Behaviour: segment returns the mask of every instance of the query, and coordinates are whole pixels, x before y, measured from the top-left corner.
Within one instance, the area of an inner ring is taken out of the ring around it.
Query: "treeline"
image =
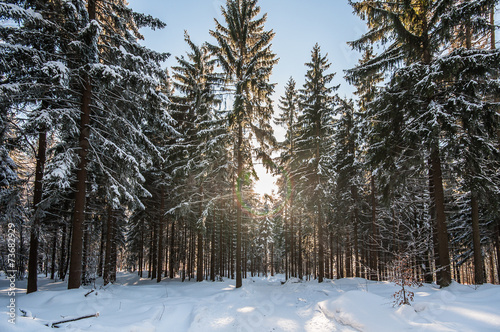
[[[339,98],[328,58],[316,44],[305,67],[305,84],[299,89],[292,77],[279,101],[279,115],[274,114],[271,98],[275,87],[269,80],[277,58],[270,46],[275,33],[265,29],[267,14],[261,14],[256,0],[229,0],[221,10],[224,22],[215,21],[211,42],[196,46],[185,32],[189,50],[167,73],[159,64],[168,57],[138,45],[140,27],[163,28],[165,23],[130,10],[124,1],[10,1],[0,4],[0,15],[5,23],[0,26],[1,56],[0,199],[2,231],[6,235],[9,222],[18,229],[17,265],[20,278],[28,268],[28,292],[36,291],[36,273],[44,271],[53,278],[68,279],[69,289],[102,276],[105,283],[115,281],[117,268],[137,271],[141,277],[211,280],[234,277],[239,288],[246,275],[284,273],[287,278],[329,278],[362,277],[374,280],[395,279],[403,264],[414,270],[414,278],[447,286],[452,279],[466,283],[500,282],[499,150],[500,140],[498,71],[500,55],[495,46],[494,1],[350,1],[355,13],[367,22],[368,32],[349,45],[364,54],[357,67],[345,71],[345,78],[357,88],[355,100]],[[253,192],[256,162],[280,176],[278,194],[261,198]],[[275,141],[271,122],[286,128],[285,142]],[[6,242],[2,244],[2,269],[6,269]]]

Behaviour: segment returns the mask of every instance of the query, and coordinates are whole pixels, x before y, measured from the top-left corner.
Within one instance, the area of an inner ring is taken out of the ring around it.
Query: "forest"
[[[287,54],[275,54],[271,45],[276,32],[265,27],[268,13],[262,13],[257,0],[227,0],[220,9],[223,19],[215,19],[209,40],[197,46],[186,31],[184,37],[190,51],[176,58],[176,65],[166,69],[163,62],[172,55],[143,47],[140,29],[164,29],[167,22],[133,11],[124,0],[2,0],[0,10],[0,270],[14,271],[18,279],[27,278],[27,293],[38,291],[38,274],[66,282],[70,290],[103,278],[105,285],[116,280],[117,271],[131,271],[146,279],[215,280],[234,279],[236,288],[242,287],[242,280],[252,276],[284,274],[286,278],[318,280],[358,277],[379,281],[396,279],[404,270],[408,279],[448,287],[453,281],[465,284],[500,284],[500,52],[496,47],[495,0],[348,0],[354,14],[366,23],[366,32],[348,45],[362,55],[359,64],[340,73],[331,72],[331,61],[318,43],[312,48],[309,61],[303,67],[305,83],[299,87],[291,77],[277,103],[273,102],[275,83],[270,80],[274,65]],[[277,191],[263,196],[254,191],[257,164],[278,176]],[[342,75],[357,91],[348,98],[339,97],[333,76]],[[272,131],[277,125],[286,129],[286,138],[279,142]]]

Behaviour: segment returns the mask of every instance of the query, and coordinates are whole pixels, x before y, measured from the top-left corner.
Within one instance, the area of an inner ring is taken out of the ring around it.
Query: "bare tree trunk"
[[[443,179],[442,178],[441,162],[439,154],[439,146],[434,146],[431,155],[431,164],[434,188],[434,205],[436,212],[436,225],[438,245],[438,257],[439,261],[438,272],[438,283],[441,287],[445,287],[451,284],[451,278],[450,261],[448,245],[448,234],[446,222],[444,199]]]
[[[28,266],[28,272],[27,293],[31,293],[37,291],[38,256],[39,237],[40,219],[39,203],[41,202],[43,193],[43,180],[44,168],[46,160],[46,129],[40,129],[39,135],[36,168],[35,173],[34,194],[33,201],[34,217],[30,237],[30,246]]]
[[[242,211],[241,204],[237,204],[236,246],[236,288],[242,287],[241,261],[242,237],[242,231],[241,227],[242,221]],[[238,126],[237,156],[238,183],[239,195],[243,189],[243,157],[242,153],[243,143],[243,131],[242,124],[240,119]]]
[[[337,279],[341,279],[343,277],[342,272],[341,257],[340,238],[337,232],[336,237],[336,272],[337,276],[336,277]]]
[[[113,223],[113,227],[111,230],[111,242],[110,265],[109,270],[110,282],[114,283],[116,281],[117,259],[117,252],[118,254],[117,248],[116,233],[117,229],[116,222],[116,218]]]
[[[216,226],[216,222],[215,209],[214,209],[211,226],[211,236],[210,257],[210,280],[215,282],[215,240]]]
[[[104,262],[104,273],[103,275],[104,285],[107,285],[111,280],[110,276],[111,260],[111,255],[112,245],[113,237],[112,239],[114,224],[114,211],[108,202],[107,214],[108,213],[107,227],[106,236],[106,250]]]
[[[496,229],[494,237],[495,237],[496,257],[497,258],[496,261],[497,265],[496,267],[498,280],[500,284],[500,218],[497,218],[496,225]]]
[[[101,219],[101,235],[100,239],[99,258],[98,264],[97,275],[98,277],[102,277],[103,275],[104,255],[104,251],[106,243],[106,241],[105,222],[103,216]]]
[[[346,238],[347,236],[346,243],[346,256],[345,260],[346,268],[346,277],[352,277],[352,264],[351,260],[352,256],[351,249],[351,241],[349,233],[349,230],[347,230]]]
[[[68,289],[79,288],[81,284],[82,254],[82,250],[83,232],[82,227],[85,217],[86,193],[87,167],[87,156],[89,147],[89,143],[88,139],[90,134],[90,130],[89,126],[90,122],[92,90],[90,76],[85,74],[82,97],[79,144],[79,162],[77,172],[77,179],[75,191],[75,204],[73,218],[73,225],[71,249],[71,256],[69,274]],[[92,21],[96,19],[96,4],[95,0],[88,0],[88,8],[89,20]]]
[[[174,254],[175,234],[175,219],[172,220],[172,221],[170,234],[171,232],[170,245],[169,264],[169,278],[172,279],[174,278]]]
[[[473,239],[474,261],[474,268],[475,284],[480,285],[484,283],[484,262],[481,249],[481,243],[479,221],[479,212],[477,195],[475,192],[471,192],[472,223]]]
[[[223,230],[224,218],[222,215],[221,218],[219,229],[219,270],[219,276],[222,277],[224,276],[224,252],[225,246],[223,242]]]
[[[52,248],[51,267],[51,275],[50,279],[54,280],[55,278],[55,274],[56,258],[57,244],[58,228],[56,225],[54,228],[52,240]]]
[[[353,238],[354,246],[354,276],[356,277],[360,277],[359,255],[358,238],[358,224],[359,220],[358,197],[358,190],[357,186],[353,185],[351,188],[351,191],[353,199],[354,209],[353,214],[354,214],[353,218],[354,218],[353,222],[354,228],[354,240]]]
[[[371,228],[370,247],[370,280],[378,280],[378,260],[377,235],[378,231],[376,221],[377,216],[376,213],[377,204],[376,195],[376,190],[374,176],[372,173],[371,178],[371,213],[372,211],[371,218],[371,224],[372,230]]]
[[[87,265],[89,245],[90,240],[89,237],[89,224],[85,223],[83,227],[84,227],[84,233],[82,257],[82,283],[85,284],[87,279]]]
[[[143,277],[144,257],[144,220],[142,221],[141,234],[140,242],[139,261],[138,274],[141,279]]]
[[[157,222],[153,222],[152,229],[153,227],[152,238],[152,250],[151,248],[152,254],[152,268],[151,279],[156,279],[157,273],[157,253],[158,233],[158,227]]]
[[[66,240],[67,226],[65,220],[63,224],[62,235],[61,244],[60,248],[59,269],[59,279],[64,279],[65,275],[65,270],[66,250]]]
[[[318,278],[318,283],[323,282],[324,276],[324,243],[323,239],[324,235],[323,227],[324,221],[323,222],[322,200],[321,193],[316,192],[317,206],[318,211],[317,222],[318,249],[318,271],[319,269]],[[321,124],[319,120],[316,125],[316,150],[315,154],[316,162],[316,188],[320,186],[320,176],[318,173],[320,157],[321,157],[320,150],[320,140],[321,138],[320,134]]]
[[[158,236],[157,265],[157,282],[161,281],[162,274],[163,268],[162,270],[163,262],[163,238],[164,216],[164,211],[165,205],[164,198],[164,187],[162,184],[160,192],[160,208]]]
[[[199,282],[203,281],[203,235],[202,226],[198,224],[197,241],[197,253],[196,257],[197,267],[197,274],[196,278],[197,282]],[[202,218],[203,214],[203,186],[200,186],[200,195],[201,197],[199,205],[200,219]]]
[[[149,234],[149,241],[148,260],[148,279],[150,279],[152,275],[152,250],[153,234],[153,230],[151,226]]]

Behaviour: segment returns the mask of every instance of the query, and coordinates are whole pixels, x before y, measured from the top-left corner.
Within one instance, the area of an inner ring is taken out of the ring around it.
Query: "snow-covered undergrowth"
[[[500,331],[500,286],[486,285],[478,287],[466,286],[455,283],[446,289],[440,289],[434,285],[426,285],[415,290],[415,300],[411,306],[393,307],[392,295],[398,288],[389,282],[374,282],[356,278],[327,281],[320,285],[316,281],[302,282],[293,279],[283,284],[284,276],[264,278],[249,278],[245,280],[241,289],[234,289],[234,281],[228,280],[221,282],[181,282],[177,280],[165,280],[158,284],[154,281],[139,278],[133,273],[120,273],[116,284],[101,288],[102,283],[96,282],[96,290],[85,296],[93,287],[88,286],[75,290],[66,290],[66,283],[40,278],[38,292],[25,295],[26,282],[17,282],[18,292],[16,296],[17,316],[15,325],[8,323],[8,282],[3,275],[0,281],[0,331],[11,331],[34,332],[51,330],[43,324],[99,313],[99,317],[84,319],[59,325],[60,328],[72,331],[136,331],[172,331],[176,332],[189,331],[312,331]],[[19,309],[26,311],[26,317],[22,317]]]

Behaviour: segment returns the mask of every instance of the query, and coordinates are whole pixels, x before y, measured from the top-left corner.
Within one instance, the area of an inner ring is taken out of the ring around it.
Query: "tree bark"
[[[242,236],[241,232],[242,214],[242,209],[241,204],[237,204],[237,209],[236,250],[236,288],[242,287],[241,260],[241,246]],[[238,186],[239,194],[242,195],[243,185],[243,158],[242,152],[243,138],[243,130],[242,126],[241,119],[239,119],[238,128],[237,153],[237,160],[238,182]]]
[[[60,249],[59,268],[59,279],[63,280],[65,276],[65,271],[66,251],[66,239],[67,227],[66,222],[64,219],[62,231],[62,236]]]
[[[86,283],[88,278],[87,277],[88,272],[87,271],[87,265],[89,246],[90,238],[89,240],[90,234],[89,227],[90,227],[88,223],[84,223],[83,227],[84,229],[83,241],[82,260],[82,283],[84,284]]]
[[[298,254],[297,252],[298,258],[298,275],[299,279],[302,279],[303,277],[303,262],[302,243],[302,220],[303,219],[299,218],[298,231],[299,232],[298,239]]]
[[[158,236],[157,267],[158,271],[157,272],[157,282],[161,282],[163,261],[163,238],[164,216],[164,209],[165,203],[164,199],[165,199],[164,191],[164,187],[162,184],[160,192],[160,208]]]
[[[55,278],[55,272],[56,260],[57,242],[58,228],[56,225],[54,228],[52,240],[52,246],[51,269],[51,275],[50,279],[54,280]]]
[[[174,278],[174,258],[175,230],[175,219],[172,220],[172,221],[170,234],[171,232],[170,245],[169,264],[169,278],[172,279]]]
[[[353,237],[354,235],[353,243],[354,241],[354,276],[356,277],[360,277],[359,259],[358,234],[358,222],[359,218],[358,199],[358,189],[356,185],[351,186],[351,192],[353,200],[354,208],[353,214],[354,214],[353,218],[354,232]]]
[[[451,278],[450,261],[448,243],[448,234],[446,222],[445,207],[443,183],[441,165],[441,163],[438,146],[434,146],[431,152],[430,160],[431,160],[432,177],[434,188],[433,187],[434,199],[434,206],[436,213],[436,225],[438,245],[437,247],[438,251],[437,254],[439,263],[437,275],[438,275],[438,284],[442,287],[448,287],[451,283]]]
[[[103,275],[104,285],[107,285],[110,281],[111,254],[112,246],[111,242],[113,241],[112,237],[114,225],[114,211],[109,204],[107,209],[108,215],[107,225],[106,238],[106,250],[104,262],[104,273]]]
[[[211,236],[210,257],[210,279],[211,281],[215,281],[215,237],[216,227],[215,208],[214,211],[212,218],[211,231]]]
[[[158,240],[157,242],[158,232],[158,227],[157,222],[153,222],[152,229],[153,227],[152,238],[152,250],[151,248],[152,254],[152,270],[151,279],[156,279],[157,275],[157,248]]]
[[[374,176],[372,173],[370,182],[371,184],[371,226],[370,249],[370,280],[378,280],[378,264],[379,256],[378,258],[377,239],[377,233],[378,233],[376,221],[377,216],[376,213],[377,203],[375,181]]]
[[[104,218],[100,218],[101,220],[101,235],[100,240],[99,259],[98,263],[97,276],[102,278],[103,274],[104,254],[104,250],[106,242],[106,238],[105,225]]]
[[[82,227],[85,217],[86,191],[87,170],[86,170],[89,145],[89,140],[90,130],[89,126],[90,122],[92,89],[91,84],[91,76],[85,75],[82,94],[79,145],[79,162],[77,172],[77,179],[75,189],[75,204],[73,218],[73,224],[70,267],[69,274],[68,289],[79,288],[81,284],[82,254],[83,231]],[[96,0],[88,0],[88,8],[89,20],[92,21],[96,19]]]
[[[471,193],[472,223],[473,239],[474,261],[474,268],[475,284],[480,285],[484,284],[484,262],[481,249],[481,242],[479,220],[479,215],[478,200],[477,195],[474,191]]]
[[[33,203],[34,217],[30,237],[30,246],[28,266],[28,272],[27,293],[31,293],[37,291],[38,256],[39,237],[40,217],[41,211],[39,211],[39,205],[42,199],[43,191],[43,180],[44,168],[46,160],[46,129],[40,129],[38,143],[37,160],[36,165]]]
[[[141,279],[143,277],[144,257],[144,219],[142,222],[142,225],[140,233],[141,233],[140,243],[139,260],[138,275]]]
[[[197,241],[197,253],[196,257],[197,267],[197,274],[196,278],[197,282],[199,282],[203,281],[203,235],[202,226],[198,224]],[[201,196],[199,207],[200,211],[200,220],[203,216],[203,186],[201,186],[200,189],[200,198]]]

